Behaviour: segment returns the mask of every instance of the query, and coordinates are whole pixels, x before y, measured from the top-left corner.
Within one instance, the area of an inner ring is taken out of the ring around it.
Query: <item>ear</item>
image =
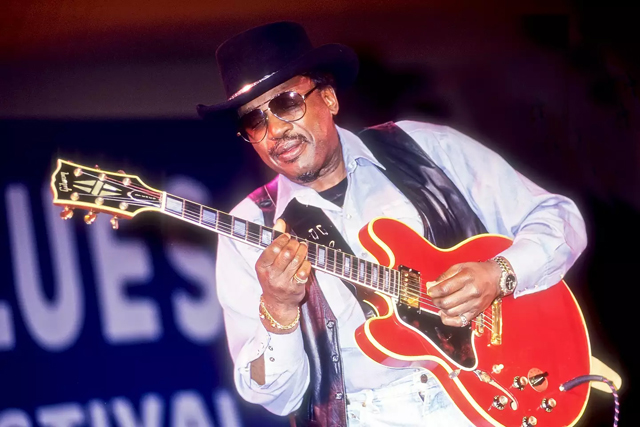
[[[332,115],[337,115],[339,108],[339,104],[334,88],[329,85],[321,90],[321,95],[323,100],[327,106]]]

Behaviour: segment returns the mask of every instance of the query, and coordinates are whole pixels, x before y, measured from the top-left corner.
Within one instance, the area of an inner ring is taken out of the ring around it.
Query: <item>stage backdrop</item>
[[[214,145],[202,122],[3,122],[0,126],[5,153],[2,157],[2,191],[0,263],[0,427],[54,426],[211,426],[288,425],[259,407],[244,403],[236,394],[231,377],[232,365],[227,350],[221,308],[216,297],[215,266],[216,235],[159,215],[139,215],[133,222],[121,221],[119,230],[111,230],[108,216],[100,215],[91,227],[84,224],[80,210],[69,222],[59,219],[60,208],[52,206],[48,180],[58,157],[113,170],[121,169],[140,175],[147,184],[227,211],[241,194],[226,191],[232,182],[235,189],[249,186],[259,178],[260,170],[243,167],[241,145]]]

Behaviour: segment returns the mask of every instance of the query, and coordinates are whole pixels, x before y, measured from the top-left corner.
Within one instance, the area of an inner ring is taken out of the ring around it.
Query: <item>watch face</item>
[[[514,275],[510,274],[506,276],[505,285],[507,289],[507,290],[512,291],[515,287],[516,283],[516,279]]]

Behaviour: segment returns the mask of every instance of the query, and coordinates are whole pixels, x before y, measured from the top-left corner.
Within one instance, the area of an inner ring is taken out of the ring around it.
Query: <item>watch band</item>
[[[492,259],[498,264],[502,271],[499,283],[500,289],[500,297],[504,297],[513,293],[517,284],[517,279],[515,273],[512,269],[508,261],[504,257],[500,256],[497,256]]]

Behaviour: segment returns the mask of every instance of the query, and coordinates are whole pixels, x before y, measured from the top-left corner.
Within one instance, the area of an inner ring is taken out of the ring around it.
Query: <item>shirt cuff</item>
[[[238,357],[237,368],[240,374],[253,389],[266,388],[278,377],[283,373],[287,371],[292,371],[301,363],[303,363],[305,356],[302,333],[299,326],[294,332],[287,334],[276,334],[268,332],[261,323],[257,328],[255,335],[242,349]],[[254,382],[250,377],[250,363],[264,354],[265,370],[265,384],[261,386]]]
[[[499,254],[508,260],[516,276],[518,282],[515,290],[513,294],[515,298],[546,289],[555,283],[549,283],[548,277],[549,261],[547,255],[537,242],[526,239],[520,239],[507,249]],[[560,276],[557,281],[561,280]]]

